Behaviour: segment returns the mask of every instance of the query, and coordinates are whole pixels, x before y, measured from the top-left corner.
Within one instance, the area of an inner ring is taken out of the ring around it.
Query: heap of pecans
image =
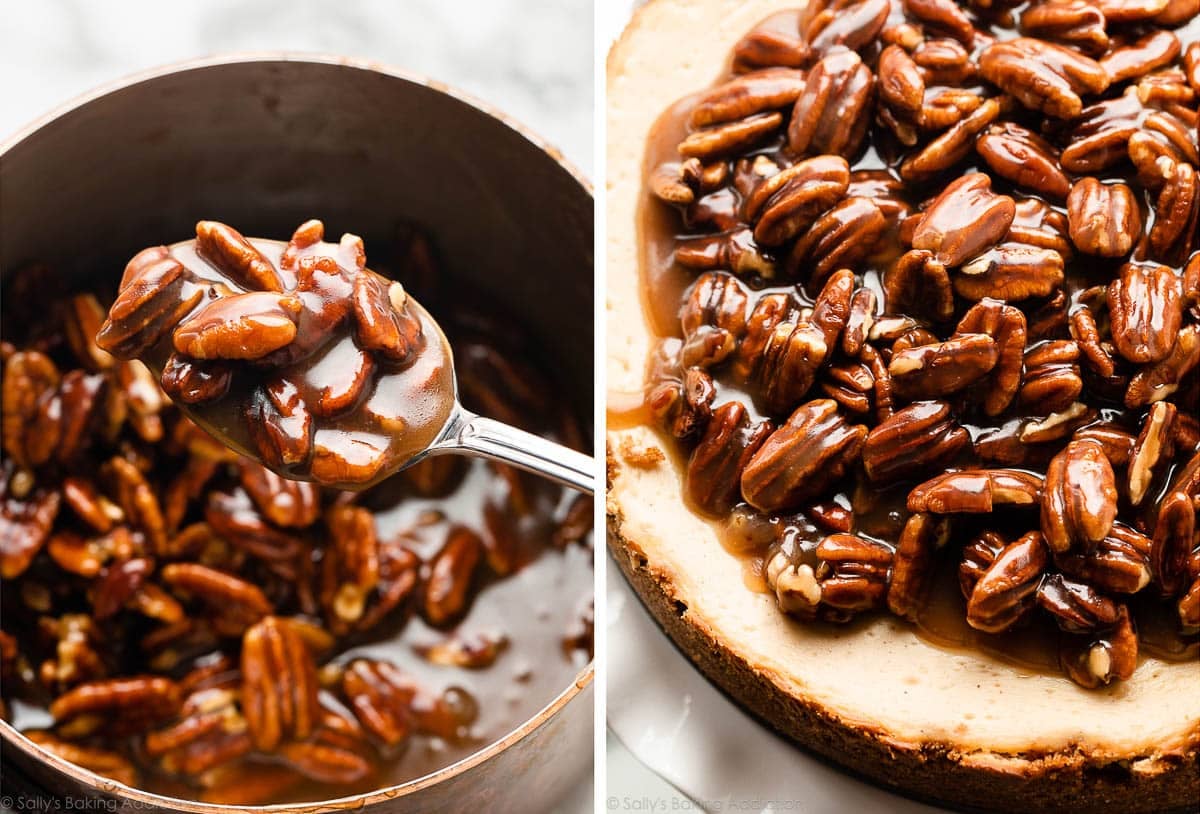
[[[0,711],[17,721],[48,720],[24,734],[54,754],[120,782],[175,796],[237,805],[334,797],[394,780],[410,743],[447,744],[448,762],[477,749],[492,735],[472,728],[483,703],[500,702],[451,685],[435,690],[391,660],[350,653],[356,646],[392,638],[415,615],[441,634],[433,644],[409,645],[431,667],[488,669],[507,645],[507,635],[461,634],[456,627],[484,588],[532,563],[544,550],[591,544],[591,502],[502,465],[451,458],[430,459],[371,491],[339,492],[287,479],[233,453],[179,413],[143,362],[118,360],[94,342],[107,311],[96,294],[85,292],[46,300],[56,276],[39,267],[9,276],[5,301],[29,306],[24,313],[6,312],[3,351],[3,459],[0,463],[0,567],[3,629],[0,633]],[[478,409],[580,447],[580,430],[543,372],[519,360],[527,351],[510,322],[464,307],[460,340],[462,397]],[[591,655],[590,610],[559,620],[565,673]],[[437,277],[428,245],[414,232],[404,255],[415,276]],[[377,519],[409,500],[422,504],[415,525],[386,533]]]
[[[346,233],[338,244],[326,243],[323,222],[314,219],[301,224],[274,260],[234,228],[212,220],[197,223],[195,240],[175,247],[157,246],[140,251],[126,266],[115,301],[96,338],[100,348],[122,359],[153,359],[160,367],[164,392],[243,442],[274,470],[332,485],[368,484],[387,474],[395,464],[427,446],[450,414],[453,388],[449,364],[436,327],[426,324],[400,282],[387,280],[367,267],[363,239]]]
[[[969,626],[990,635],[1058,623],[1059,662],[1068,676],[1087,688],[1130,677],[1139,659],[1138,613],[1147,608],[1166,612],[1185,643],[1200,630],[1200,554],[1195,517],[1200,500],[1200,146],[1200,4],[1193,0],[971,0],[813,0],[802,10],[773,15],[736,43],[730,77],[673,109],[658,127],[683,134],[677,157],[651,154],[649,191],[678,211],[683,228],[669,238],[673,264],[695,277],[682,296],[678,336],[661,341],[649,365],[647,404],[657,423],[685,444],[687,498],[701,511],[723,519],[726,543],[756,556],[781,609],[801,619],[842,621],[879,608],[919,623],[935,579],[956,567]]]

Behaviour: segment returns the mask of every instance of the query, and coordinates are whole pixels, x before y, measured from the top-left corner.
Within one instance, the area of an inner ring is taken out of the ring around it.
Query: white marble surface
[[[229,51],[288,50],[328,53],[375,60],[439,79],[487,101],[514,116],[561,149],[572,162],[590,176],[593,169],[593,5],[589,0],[216,0],[35,0],[5,3],[0,18],[0,140],[74,95],[135,71],[175,61]]]

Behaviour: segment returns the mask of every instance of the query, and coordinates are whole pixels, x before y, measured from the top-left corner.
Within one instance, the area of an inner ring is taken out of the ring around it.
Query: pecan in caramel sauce
[[[749,584],[776,597],[781,611],[818,625],[889,612],[938,645],[973,648],[1092,687],[1131,677],[1142,653],[1172,660],[1197,657],[1200,463],[1200,81],[1200,21],[1195,4],[1037,1],[1030,3],[815,0],[800,10],[777,13],[741,38],[716,86],[681,100],[660,117],[647,145],[641,270],[650,324],[657,334],[642,409],[624,409],[619,419],[648,424],[669,437],[692,509],[712,520],[730,550],[744,557]]]
[[[152,249],[136,257],[112,311],[129,319],[107,329],[112,355],[95,342],[111,291],[68,289],[69,279],[39,267],[4,274],[2,454],[0,464],[0,714],[45,750],[105,777],[164,795],[236,806],[326,800],[413,780],[463,759],[522,725],[571,684],[592,653],[592,500],[500,464],[454,457],[428,459],[381,484],[347,493],[284,477],[223,445],[186,417],[167,395],[226,407],[229,422],[243,422],[240,399],[284,393],[302,402],[315,436],[337,421],[408,419],[404,402],[361,412],[388,377],[437,378],[420,311],[406,309],[391,280],[362,268],[358,241],[322,245],[320,223],[310,220],[286,247],[245,239],[220,224],[202,224],[197,249]],[[438,302],[458,352],[463,403],[577,448],[585,436],[562,396],[562,385],[540,365],[538,344],[512,320],[446,286],[427,239],[414,229],[395,245],[379,245],[427,303]],[[131,352],[161,354],[162,380],[141,362],[122,358]],[[332,364],[344,355],[371,358],[367,365]],[[294,444],[296,467],[311,459],[309,448]],[[287,382],[270,392],[260,387],[267,377]]]
[[[286,477],[306,479],[341,488],[356,488],[377,482],[429,445],[445,425],[453,408],[455,391],[449,350],[438,326],[398,281],[387,280],[368,268],[362,239],[346,233],[337,244],[325,242],[323,222],[314,219],[299,226],[288,243],[247,238],[226,224],[200,221],[193,241],[144,249],[129,262],[109,315],[96,336],[101,350],[121,358],[137,357],[159,372],[163,391],[183,404],[197,422]]]

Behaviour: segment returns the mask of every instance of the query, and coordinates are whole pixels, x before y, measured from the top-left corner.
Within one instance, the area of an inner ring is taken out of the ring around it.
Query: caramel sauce
[[[697,274],[674,262],[676,242],[696,235],[681,221],[679,212],[655,198],[648,187],[652,173],[664,163],[681,160],[675,147],[691,132],[687,121],[703,91],[681,98],[659,116],[648,135],[642,168],[643,187],[637,210],[640,292],[645,320],[656,343],[683,337],[678,313]],[[953,558],[942,557],[927,604],[915,623],[890,617],[895,624],[906,626],[931,645],[957,651],[979,652],[1033,673],[1061,674],[1058,658],[1060,631],[1050,619],[1038,614],[1032,623],[1003,634],[987,634],[969,626]],[[795,561],[815,563],[815,545],[832,530],[823,528],[802,513],[764,519],[775,527],[771,534],[747,535],[743,528],[730,529],[745,504],[735,508],[733,517],[714,517],[684,497],[689,509],[710,524],[724,547],[741,560],[743,583],[750,590],[769,594],[764,564],[781,548]],[[880,488],[854,477],[830,500],[854,509],[854,533],[894,545],[907,516],[904,499],[915,482],[907,481]],[[1200,658],[1200,637],[1182,635],[1161,600],[1143,594],[1132,596],[1129,605],[1139,633],[1139,661],[1149,656],[1171,662]],[[609,430],[643,426],[655,431],[683,485],[690,450],[655,424],[646,406],[630,393],[609,394]],[[1015,537],[1037,524],[1036,506],[1032,515],[1019,509],[1001,516],[966,517],[948,546],[958,546],[986,527]],[[1087,288],[1112,280],[1121,261],[1089,256],[1087,263],[1068,263],[1063,291],[1072,305]],[[894,170],[903,158],[889,145],[877,143],[869,131],[863,147],[850,163],[851,171]],[[880,303],[885,302],[881,275],[903,249],[897,240],[889,252],[886,247],[855,268],[860,284],[875,291]],[[743,402],[753,422],[768,416],[752,394],[746,393],[732,380],[713,371],[718,405],[732,399]],[[785,291],[806,306],[813,301],[804,287],[743,275],[754,297]],[[711,206],[736,214],[743,202],[731,185],[692,204],[697,213]],[[752,29],[756,32],[797,32],[801,11],[789,10],[774,14]],[[938,193],[944,179],[932,183],[904,185],[904,199],[913,208]],[[1017,419],[1007,414],[985,427],[963,422],[973,441],[985,433],[1015,432]],[[1098,420],[1129,424],[1136,435],[1137,420],[1116,403],[1099,411]],[[1200,38],[1200,16],[1175,31],[1185,45]],[[782,135],[748,154],[771,156],[782,148]],[[1154,211],[1141,200],[1141,210],[1148,229],[1153,222]],[[960,163],[960,173],[989,170],[967,161]],[[1016,35],[1011,29],[993,28],[991,33],[1001,40]],[[1004,193],[1014,188],[993,174],[993,184]],[[830,631],[835,625],[819,621],[805,624]],[[976,463],[966,454],[955,465]],[[1065,206],[1048,202],[1054,210],[1065,214]],[[718,83],[732,76],[730,63]],[[1129,181],[1127,176],[1115,175],[1112,180]],[[770,249],[758,248],[770,258]]]

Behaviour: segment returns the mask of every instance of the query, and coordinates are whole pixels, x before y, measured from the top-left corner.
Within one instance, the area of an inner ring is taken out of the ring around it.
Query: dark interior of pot
[[[34,261],[74,281],[96,279],[98,288],[114,291],[125,262],[142,247],[191,238],[198,219],[222,220],[248,235],[286,239],[303,220],[320,217],[333,241],[345,231],[364,237],[369,265],[386,273],[403,236],[415,225],[431,236],[446,280],[434,281],[441,292],[484,303],[532,337],[537,361],[553,372],[590,439],[593,340],[592,197],[582,183],[546,150],[500,120],[434,87],[362,66],[331,62],[273,59],[198,65],[128,85],[67,111],[0,153],[0,272],[5,276]],[[478,779],[438,793],[446,801],[551,800],[572,781],[571,770],[590,763],[590,710],[558,715]],[[520,616],[531,587],[500,582],[472,614]],[[583,574],[547,577],[564,594],[591,590],[590,550],[555,564],[558,571],[589,569]],[[518,724],[570,685],[578,663],[538,699],[513,705]],[[496,786],[524,774],[537,781],[532,798],[514,783],[502,790]],[[5,316],[22,307],[9,289],[2,304]],[[479,748],[510,730],[497,722]],[[420,773],[378,779],[372,787],[418,777]],[[385,810],[407,810],[407,802],[383,799]],[[471,688],[472,674],[463,670],[457,683]]]

